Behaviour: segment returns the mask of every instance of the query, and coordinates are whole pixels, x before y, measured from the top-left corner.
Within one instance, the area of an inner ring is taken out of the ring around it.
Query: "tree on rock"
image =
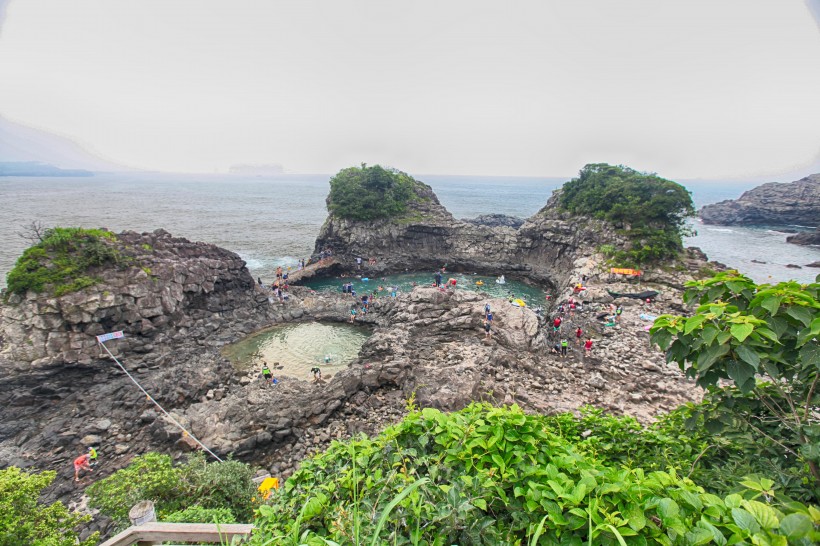
[[[357,220],[370,220],[395,216],[405,211],[409,202],[415,198],[414,186],[419,183],[406,173],[392,169],[385,169],[378,165],[368,167],[364,163],[359,167],[350,167],[339,172],[330,181],[331,188],[327,201],[328,210],[332,214],[342,218]]]
[[[578,177],[564,184],[560,197],[560,206],[573,213],[593,216],[614,223],[631,242],[631,248],[614,257],[624,265],[648,263],[677,256],[681,250],[686,218],[694,215],[695,211],[690,194],[683,186],[652,174],[643,174],[628,167],[603,164],[588,164],[580,172]]]

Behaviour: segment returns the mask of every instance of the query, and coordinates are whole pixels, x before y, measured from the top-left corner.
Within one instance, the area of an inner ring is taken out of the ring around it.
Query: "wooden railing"
[[[250,524],[214,524],[192,523],[164,523],[150,522],[137,526],[132,526],[101,544],[100,546],[150,546],[167,542],[186,542],[210,544],[230,544],[234,537],[247,537],[255,527]]]

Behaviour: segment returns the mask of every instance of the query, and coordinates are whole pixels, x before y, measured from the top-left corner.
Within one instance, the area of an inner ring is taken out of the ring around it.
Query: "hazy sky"
[[[380,163],[414,173],[569,176],[589,162],[621,163],[670,178],[750,176],[792,170],[817,161],[820,148],[820,32],[805,0],[546,0],[528,1],[256,0],[11,0],[0,33],[0,116],[70,137],[106,159],[134,167],[173,171],[224,171],[232,163],[281,163],[288,172],[330,173],[361,162]]]

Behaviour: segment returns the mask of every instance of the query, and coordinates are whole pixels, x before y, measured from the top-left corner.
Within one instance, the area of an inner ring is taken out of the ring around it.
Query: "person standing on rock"
[[[442,279],[442,275],[441,271],[437,271],[435,274],[435,286],[440,288]]]
[[[491,327],[491,323],[490,321],[485,319],[485,320],[483,324],[485,332],[485,339],[487,338],[491,338],[492,336]]]
[[[564,337],[561,341],[561,354],[562,358],[567,356],[568,346],[568,340]]]
[[[263,377],[266,383],[266,384],[271,382],[272,374],[266,363],[263,364],[262,373]]]
[[[576,334],[577,345],[581,346],[582,342],[583,329],[580,326],[576,329],[575,336]]]
[[[357,312],[355,306],[350,308],[350,323],[354,323],[355,321]]]
[[[590,337],[587,337],[587,338],[584,344],[585,357],[587,357],[590,355],[593,344],[593,343]]]
[[[90,465],[91,453],[85,453],[77,458],[73,461],[75,477],[75,482],[79,482],[79,474],[80,470],[86,470],[89,472],[94,472]]]
[[[620,320],[622,312],[623,311],[621,306],[620,305],[616,307],[615,314],[615,320],[616,322],[620,322]]]

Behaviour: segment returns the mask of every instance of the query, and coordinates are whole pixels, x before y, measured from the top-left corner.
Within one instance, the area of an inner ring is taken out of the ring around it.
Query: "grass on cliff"
[[[560,206],[573,213],[593,216],[611,223],[631,242],[628,249],[614,249],[608,256],[616,265],[634,266],[665,261],[677,257],[683,249],[682,238],[686,230],[685,220],[696,213],[689,193],[683,186],[652,174],[643,174],[628,167],[603,164],[588,164],[580,172],[578,177],[564,184],[560,197]]]
[[[352,167],[344,169],[335,175],[330,181],[331,188],[327,201],[328,208],[330,213],[341,218],[356,220],[370,220],[397,216],[407,210],[408,204],[416,198],[415,185],[420,184],[406,173],[392,169],[385,169],[378,165],[370,166],[362,163],[361,167]]]
[[[47,292],[57,297],[95,284],[100,281],[87,273],[91,267],[118,263],[121,258],[119,251],[110,243],[116,241],[116,236],[111,232],[99,229],[69,228],[56,227],[45,230],[39,242],[24,251],[12,270],[7,275],[8,293],[24,295],[29,290],[38,293]]]

